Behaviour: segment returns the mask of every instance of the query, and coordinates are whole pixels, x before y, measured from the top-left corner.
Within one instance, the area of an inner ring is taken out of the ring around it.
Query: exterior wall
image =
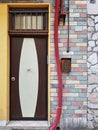
[[[88,126],[91,128],[95,128],[97,127],[98,129],[98,98],[97,100],[98,96],[98,12],[97,8],[98,6],[98,2],[97,0],[95,4],[89,4],[88,2],[88,15],[89,13],[88,18],[88,58],[87,62],[88,68]]]
[[[76,123],[83,122],[81,121],[86,122],[87,116],[87,0],[71,0],[70,3],[70,49],[69,53],[66,52],[67,48],[67,20],[66,18],[65,25],[66,26],[59,26],[59,44],[60,58],[71,58],[71,72],[67,75],[62,75],[63,81],[63,106],[61,119],[60,124],[61,128],[65,130],[64,126],[66,121],[70,126],[70,121],[75,124]],[[55,6],[52,6],[52,4],[54,5],[54,1],[52,0],[50,2],[51,4],[50,23],[50,90],[51,110],[50,114],[51,120],[51,125],[56,115],[57,101],[58,97],[57,93],[58,87],[58,78],[56,69],[56,65],[54,47],[54,10],[55,12],[54,8]],[[44,0],[43,2],[49,2]],[[6,52],[4,49],[4,53]],[[2,85],[2,89],[3,91],[3,87]],[[33,0],[31,1],[35,2]],[[2,53],[3,54],[1,51],[0,54]],[[2,44],[1,42],[0,45]],[[72,123],[72,125],[71,128],[73,125]],[[0,91],[1,93],[1,89]]]
[[[8,28],[8,14],[7,5],[2,5],[2,6],[0,5],[1,6],[0,9],[0,30],[2,30],[0,34],[0,120],[6,120],[4,119],[8,120],[9,118],[9,108],[8,110],[9,106],[9,97],[8,99],[9,95],[8,96],[9,90],[8,91],[9,86],[9,81],[8,83],[9,71],[8,73],[9,69],[8,70],[9,66],[8,64],[9,58],[8,58],[9,56],[7,55],[9,50],[8,46],[7,42],[8,44],[8,34],[7,36]],[[4,21],[1,20],[4,19]]]
[[[89,126],[94,128],[95,127],[98,125],[98,15],[88,15],[88,63],[87,61],[88,67],[88,116]]]
[[[73,0],[71,1],[70,2],[70,52],[68,53],[66,52],[67,46],[67,18],[65,26],[59,26],[59,45],[60,57],[63,58],[71,58],[71,71],[68,75],[62,76],[63,80],[63,108],[62,112],[61,125],[64,125],[66,121],[70,127],[70,124],[72,120],[75,124],[78,121],[82,122],[79,119],[85,120],[87,115],[87,14],[86,16],[87,10],[87,1],[85,0],[81,1],[77,0]],[[56,115],[57,102],[58,96],[57,97],[58,84],[55,60],[54,51],[54,35],[53,37],[54,32],[53,27],[54,29],[54,8],[52,8],[51,17],[51,53],[50,51],[51,57],[51,65],[50,63],[51,69],[51,73],[50,71],[51,77],[51,121],[52,119],[52,122]],[[76,121],[76,122],[73,121],[77,120]],[[65,120],[68,119],[70,120]]]
[[[95,1],[97,2],[93,3],[88,2],[91,0],[88,0],[87,8],[88,12],[88,14],[98,14],[98,0]]]

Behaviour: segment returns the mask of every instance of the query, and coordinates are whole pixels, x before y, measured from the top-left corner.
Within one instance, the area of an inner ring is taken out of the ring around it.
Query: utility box
[[[66,74],[70,72],[71,72],[71,58],[62,58],[61,61],[61,68],[62,74]]]

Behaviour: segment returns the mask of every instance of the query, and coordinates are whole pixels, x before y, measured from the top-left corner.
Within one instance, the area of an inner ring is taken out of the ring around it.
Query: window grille
[[[9,29],[10,33],[12,31],[20,31],[18,32],[22,31],[20,32],[26,31],[24,32],[28,31],[27,32],[31,31],[35,32],[34,31],[42,32],[40,31],[44,32],[42,31],[48,31],[48,22],[47,24],[48,18],[48,10],[46,9],[33,9],[27,10],[29,9],[23,10],[16,9],[14,10],[10,10],[9,13],[9,17],[10,15],[9,20]]]

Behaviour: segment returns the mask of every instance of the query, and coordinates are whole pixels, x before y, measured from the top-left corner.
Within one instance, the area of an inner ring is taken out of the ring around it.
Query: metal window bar
[[[38,23],[37,25],[38,21],[37,12],[36,14],[36,29],[38,29],[38,25],[37,27]]]
[[[26,12],[25,14],[25,30],[26,28]]]
[[[42,28],[44,29],[44,25],[43,27],[44,23],[43,18],[43,13],[41,13],[42,20],[42,24],[41,22],[42,26],[41,24]]]
[[[43,13],[43,28],[45,31],[45,26],[44,21],[46,23],[45,17],[45,13]]]
[[[30,13],[31,19],[31,30],[32,28],[32,13]]]
[[[44,13],[48,13],[48,11],[46,10],[10,10],[9,13],[30,13],[28,14],[33,13],[42,13],[40,12]]]
[[[48,16],[46,12],[45,15],[45,22],[46,22],[45,26],[45,30],[49,29],[48,28]]]
[[[13,14],[13,17],[12,28],[15,29],[16,21],[16,17],[15,19],[16,14],[17,13]]]
[[[19,29],[23,29],[20,27],[22,26],[21,23],[21,12],[19,15],[20,20],[19,18]]]

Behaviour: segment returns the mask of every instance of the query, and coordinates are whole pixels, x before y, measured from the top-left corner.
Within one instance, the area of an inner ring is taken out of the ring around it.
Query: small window
[[[9,30],[10,32],[13,31],[21,32],[26,31],[24,32],[29,31],[27,32],[31,31],[35,32],[36,31],[40,32],[43,31],[48,31],[48,22],[47,24],[48,18],[48,9],[10,9],[9,14],[10,18],[9,19]]]
[[[90,0],[90,3],[95,4],[96,2],[96,0]]]
[[[12,29],[31,29],[35,30],[33,29],[37,30],[35,29],[39,30],[42,29],[40,30],[44,30],[43,21],[43,19],[44,15],[40,13],[36,14],[37,15],[33,14],[23,14],[19,13],[21,14],[15,14],[14,18],[15,20],[14,28]]]

